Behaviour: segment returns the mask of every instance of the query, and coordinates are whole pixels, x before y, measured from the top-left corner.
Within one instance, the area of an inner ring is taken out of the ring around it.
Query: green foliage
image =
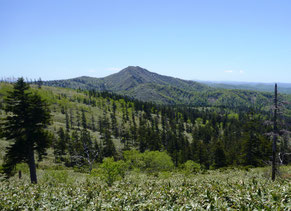
[[[132,151],[125,151],[124,153],[124,157],[125,161],[129,164],[130,168],[138,168],[144,171],[154,172],[163,171],[168,171],[173,169],[174,165],[172,161],[170,156],[165,152],[153,151],[146,151],[143,153],[141,153],[135,150],[130,150]]]
[[[106,157],[111,157],[116,155],[116,151],[114,143],[113,143],[110,131],[107,129],[105,129],[104,135],[103,140],[104,138],[104,142],[103,155]]]
[[[186,175],[196,174],[200,172],[201,171],[201,167],[200,164],[193,162],[195,161],[189,160],[187,162],[182,165],[182,167]]]
[[[147,151],[142,155],[145,165],[145,169],[151,171],[163,171],[172,170],[174,167],[174,165],[172,161],[170,156],[165,152],[153,151]]]
[[[126,170],[127,170],[127,166],[125,162],[121,160],[119,161],[114,161],[114,158],[112,157],[108,157],[110,158],[104,158],[103,162],[100,166],[100,171],[96,170],[98,171],[94,170],[92,173],[92,175],[96,175],[100,174],[100,177],[106,182],[108,186],[112,186],[114,182],[120,179],[124,178]]]
[[[242,159],[242,163],[245,165],[249,165],[257,167],[257,166],[261,166],[264,161],[268,159],[268,155],[270,154],[271,150],[271,142],[266,139],[266,137],[264,137],[262,133],[259,133],[261,121],[260,120],[261,116],[256,116],[252,114],[252,118],[243,126],[244,128],[244,133],[242,143],[242,153],[241,157]]]
[[[130,169],[138,168],[139,169],[144,168],[145,165],[143,160],[142,157],[142,153],[138,152],[140,151],[134,150],[127,150],[129,151],[124,151],[123,154],[124,159],[128,164]]]
[[[219,140],[219,142],[215,143],[214,149],[212,150],[214,150],[213,154],[214,160],[213,164],[214,168],[218,168],[225,167],[226,165],[226,158],[224,150],[222,146],[222,144]]]

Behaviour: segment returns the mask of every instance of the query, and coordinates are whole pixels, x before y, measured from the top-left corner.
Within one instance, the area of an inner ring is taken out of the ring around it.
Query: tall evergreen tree
[[[226,165],[226,158],[225,153],[223,149],[222,143],[223,142],[219,141],[215,143],[214,142],[213,157],[213,165],[215,168],[219,168],[227,166]]]
[[[262,165],[264,160],[267,160],[270,155],[271,155],[270,151],[270,147],[271,147],[266,138],[263,134],[266,132],[262,130],[260,117],[255,117],[257,116],[252,113],[251,113],[249,118],[250,118],[244,125],[244,133],[242,137],[242,158],[241,162],[245,165],[260,166]]]
[[[57,133],[58,134],[58,138],[54,144],[54,152],[56,160],[57,161],[63,161],[63,156],[67,153],[65,152],[67,148],[68,139],[67,135],[68,136],[67,132],[65,133],[64,129],[61,127],[60,127]]]
[[[107,129],[105,129],[104,135],[103,140],[104,138],[103,145],[104,145],[103,150],[103,156],[106,157],[115,157],[116,155],[116,151],[115,146],[112,140],[110,131]]]
[[[66,128],[66,132],[69,132],[70,130],[69,117],[67,110],[66,109],[65,114]]]
[[[82,108],[82,125],[83,129],[87,129],[87,120],[85,114],[85,112]]]
[[[9,114],[1,124],[2,132],[2,136],[9,140],[14,140],[13,144],[7,148],[4,165],[4,170],[7,176],[11,176],[17,163],[25,162],[29,165],[30,173],[30,178],[32,183],[37,183],[36,167],[35,162],[35,151],[37,152],[40,158],[44,155],[49,144],[49,136],[45,129],[49,123],[50,119],[50,113],[47,105],[45,101],[41,99],[41,97],[35,93],[30,92],[28,84],[24,82],[23,77],[17,80],[14,86],[13,91],[9,92],[5,105],[6,105],[4,109]]]

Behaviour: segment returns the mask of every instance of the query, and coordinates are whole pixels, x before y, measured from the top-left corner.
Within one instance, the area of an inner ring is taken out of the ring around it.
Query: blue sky
[[[226,81],[286,82],[291,84],[291,1],[271,0],[145,0],[25,0],[0,0],[0,77],[21,76],[46,80],[71,78],[86,75],[96,77],[106,76],[131,65],[140,66],[157,73],[187,79]]]

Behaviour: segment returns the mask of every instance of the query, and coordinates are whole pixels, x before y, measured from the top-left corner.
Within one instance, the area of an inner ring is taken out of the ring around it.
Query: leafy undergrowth
[[[75,172],[68,170],[42,170],[38,171],[39,179],[39,184],[35,185],[30,185],[28,175],[25,175],[23,179],[13,178],[0,182],[0,210],[58,210],[62,209],[77,210],[233,210],[291,210],[291,188],[290,167],[286,167],[283,173],[284,177],[280,178],[273,182],[267,178],[266,169],[252,169],[248,171],[240,170],[227,170],[223,172],[215,171],[210,171],[204,174],[186,176],[180,172],[173,173],[167,172],[151,175],[135,172],[128,173],[123,180],[117,181],[110,187],[97,176],[92,176]]]

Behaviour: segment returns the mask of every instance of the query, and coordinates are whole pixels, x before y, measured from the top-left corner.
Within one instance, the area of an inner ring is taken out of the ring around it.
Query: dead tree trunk
[[[273,139],[272,154],[272,179],[274,182],[276,175],[276,146],[278,130],[277,127],[277,116],[278,106],[277,89],[277,84],[275,84],[275,90],[274,107],[275,105],[274,112],[274,135]]]

